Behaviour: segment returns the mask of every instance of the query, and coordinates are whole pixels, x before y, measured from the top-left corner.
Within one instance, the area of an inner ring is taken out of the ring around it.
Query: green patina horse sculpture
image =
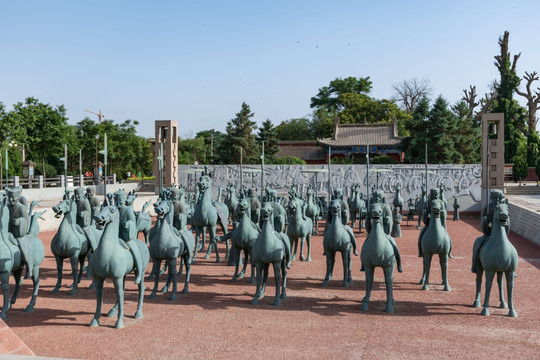
[[[443,201],[439,199],[435,199],[431,201],[430,211],[431,211],[429,224],[421,231],[419,241],[421,245],[421,251],[423,259],[423,274],[419,284],[423,284],[423,290],[429,290],[429,278],[432,256],[438,254],[441,268],[442,280],[444,287],[444,291],[450,291],[450,287],[448,281],[448,261],[452,246],[451,238],[447,231],[443,226],[441,222],[441,214],[445,211]]]
[[[513,302],[513,293],[515,272],[518,264],[518,255],[516,250],[509,240],[507,234],[509,219],[508,205],[507,200],[494,206],[490,233],[487,238],[481,237],[477,238],[474,244],[474,252],[478,251],[479,255],[476,265],[476,296],[472,307],[480,307],[480,296],[483,272],[485,271],[486,275],[486,284],[484,304],[481,314],[485,316],[489,315],[489,301],[491,288],[495,274],[497,274],[497,280],[499,288],[500,308],[509,308],[508,316],[517,317]],[[502,280],[503,272],[506,278],[507,286],[508,306],[505,302],[502,287]],[[479,246],[479,250],[475,249]]]
[[[305,215],[312,220],[312,222],[314,225],[314,234],[318,234],[318,224],[319,218],[321,214],[320,209],[316,202],[316,196],[310,184],[306,192],[306,200]]]
[[[359,232],[362,232],[363,224],[366,217],[366,203],[361,192],[361,185],[357,183],[352,186],[351,190],[352,194],[348,200],[351,220],[351,228],[355,229],[354,228],[357,220],[359,227]]]
[[[311,261],[311,237],[313,229],[313,223],[311,219],[307,217],[304,217],[302,207],[302,200],[293,197],[288,204],[289,214],[289,222],[287,228],[287,234],[291,242],[291,247],[294,243],[294,248],[292,260],[295,260],[298,247],[299,238],[301,240],[300,251],[300,261]],[[307,242],[307,257],[304,257],[303,252],[304,242]]]
[[[26,265],[17,242],[11,233],[8,232],[9,220],[9,210],[7,205],[8,201],[7,197],[3,196],[0,201],[0,280],[3,297],[3,305],[0,314],[1,319],[6,320],[7,316],[7,312],[16,301],[22,283],[21,279],[22,273]],[[33,233],[27,233],[24,240],[30,242],[30,248],[32,252],[32,272],[33,290],[30,302],[24,310],[26,312],[33,312],[39,289],[40,282],[39,275],[39,268],[44,258],[44,247],[40,239],[36,237]],[[11,300],[9,296],[10,291],[9,278],[12,273],[15,280],[15,288]]]
[[[289,240],[284,233],[277,233],[274,229],[272,213],[273,207],[271,203],[267,202],[262,205],[261,214],[262,228],[255,242],[252,252],[257,271],[257,277],[256,275],[257,285],[256,292],[251,304],[258,304],[259,300],[264,297],[270,264],[272,264],[274,268],[276,290],[274,302],[276,306],[281,304],[280,299],[286,299],[287,265],[289,263],[290,245]]]
[[[356,249],[356,241],[352,229],[348,226],[342,224],[341,217],[341,200],[332,200],[329,211],[332,213],[331,222],[325,229],[323,240],[323,245],[326,256],[326,276],[321,286],[327,286],[332,277],[335,260],[335,256],[336,252],[341,252],[343,263],[344,278],[342,285],[343,287],[347,287],[352,280],[351,273],[351,251],[354,251],[355,255],[359,255]]]
[[[394,310],[393,285],[393,276],[394,268],[399,252],[396,254],[397,247],[392,243],[393,239],[385,233],[381,220],[383,216],[383,204],[374,202],[371,206],[370,216],[371,222],[371,228],[361,250],[361,256],[362,266],[365,270],[366,280],[366,294],[362,301],[361,310],[366,311],[369,309],[368,305],[370,300],[374,276],[374,271],[376,267],[381,267],[384,273],[387,296],[387,303],[385,311],[392,314]],[[402,270],[398,266],[398,271]]]
[[[402,189],[400,184],[397,184],[395,188],[396,192],[395,196],[393,200],[393,204],[394,208],[399,208],[400,215],[402,215],[403,208],[404,204],[404,202],[403,198],[401,194],[401,189]]]
[[[182,293],[188,293],[191,268],[191,255],[194,249],[195,241],[191,232],[181,232],[173,226],[174,206],[171,200],[161,199],[153,206],[156,213],[157,220],[154,228],[157,230],[152,232],[150,243],[149,253],[153,261],[153,268],[155,281],[153,290],[149,298],[151,299],[155,297],[157,292],[161,262],[165,259],[169,270],[167,284],[161,292],[166,292],[168,289],[168,283],[172,281],[173,286],[171,295],[168,300],[175,300],[177,296],[177,277],[176,266],[178,257],[182,258],[181,267],[184,263],[186,270],[186,276],[184,288]],[[184,220],[183,229],[186,229]]]
[[[143,206],[141,211],[134,211],[136,219],[137,235],[142,232],[144,236],[146,245],[149,245],[149,237],[152,221],[150,215],[146,210],[150,204],[152,200],[148,200]],[[126,200],[125,204],[133,209],[133,205],[135,200],[137,197],[134,190],[133,192],[129,193]]]
[[[82,276],[85,258],[92,250],[91,245],[82,229],[76,222],[77,210],[76,201],[65,199],[52,208],[56,218],[64,217],[59,227],[51,242],[51,250],[56,260],[57,278],[57,282],[51,293],[58,294],[62,282],[63,272],[63,262],[67,257],[70,261],[73,278],[73,283],[69,294],[73,295],[77,294],[78,286]],[[86,228],[93,233],[91,235],[99,242],[102,231],[92,227]]]
[[[119,221],[119,209],[115,206],[106,206],[99,214],[95,216],[95,222],[97,227],[103,229],[103,233],[98,247],[94,252],[89,261],[89,272],[94,280],[97,304],[95,314],[90,324],[91,327],[98,326],[101,313],[104,279],[111,278],[114,285],[116,296],[116,303],[106,316],[111,317],[119,314],[115,327],[120,328],[124,327],[123,317],[124,313],[124,299],[125,279],[126,275],[135,270],[135,262],[130,251],[120,244],[119,231],[121,225]],[[144,272],[149,262],[149,250],[144,242],[137,240],[133,240],[134,246],[138,246],[141,258],[141,262],[144,269],[140,272]],[[143,314],[142,310],[144,291],[144,278],[143,276],[138,286],[138,304],[134,318],[142,318]]]
[[[192,220],[195,228],[196,236],[196,242],[195,253],[192,260],[192,264],[195,261],[198,251],[200,235],[205,240],[207,230],[209,232],[210,242],[205,259],[209,258],[213,246],[215,246],[216,262],[221,262],[216,242],[216,227],[219,224],[224,234],[227,232],[227,228],[229,213],[227,206],[221,202],[212,202],[212,179],[206,175],[202,175],[198,183],[198,187],[200,191],[200,198],[195,208]],[[226,257],[228,257],[229,251],[229,244],[227,241],[226,250]]]
[[[250,210],[251,202],[249,198],[243,198],[238,203],[235,210],[241,217],[237,226],[230,232],[222,236],[218,237],[218,241],[221,241],[231,239],[231,256],[234,260],[235,266],[235,271],[231,281],[234,282],[244,277],[247,266],[249,260],[251,260],[251,272],[250,283],[255,282],[255,265],[254,267],[252,252],[253,246],[259,234],[259,227],[250,219]],[[244,262],[242,271],[239,274],[240,259],[242,250],[244,253]]]

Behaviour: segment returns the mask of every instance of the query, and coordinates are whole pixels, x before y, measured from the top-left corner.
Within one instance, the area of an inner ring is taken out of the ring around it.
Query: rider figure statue
[[[100,212],[101,208],[101,205],[99,200],[95,195],[95,187],[93,186],[88,186],[86,190],[86,197],[88,200],[90,205],[91,211],[91,218],[90,216],[91,222],[95,215],[96,215]]]
[[[76,222],[79,228],[81,229],[77,229],[84,234],[93,251],[95,251],[97,247],[97,241],[94,237],[92,231],[90,227],[92,215],[92,210],[90,204],[88,200],[85,196],[85,189],[81,187],[74,189],[74,199],[76,203],[77,209],[77,213]]]
[[[136,246],[131,242],[136,240],[137,234],[135,213],[132,208],[126,205],[127,196],[124,190],[120,190],[114,193],[115,202],[119,212],[119,220],[120,224],[119,231],[119,238],[123,240],[120,244],[130,251],[134,259],[135,265],[135,273],[136,275],[135,284],[139,284],[141,281],[145,270],[142,266],[141,257],[137,246]]]
[[[8,208],[10,217],[8,230],[13,236],[16,239],[26,264],[27,270],[25,277],[27,279],[32,277],[32,263],[33,265],[32,253],[29,241],[26,237],[29,225],[29,218],[26,204],[27,202],[25,198],[21,196],[22,191],[22,187],[18,186],[14,188],[7,188]]]

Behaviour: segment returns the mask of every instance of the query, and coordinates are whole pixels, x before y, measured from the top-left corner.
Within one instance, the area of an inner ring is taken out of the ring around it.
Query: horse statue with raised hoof
[[[93,226],[86,228],[87,235],[77,223],[77,203],[73,200],[65,199],[52,208],[56,218],[63,217],[58,229],[51,242],[51,249],[56,261],[57,277],[57,281],[51,293],[56,295],[59,291],[61,286],[63,275],[63,263],[66,258],[70,260],[71,270],[73,281],[69,295],[73,295],[77,294],[78,286],[82,276],[85,258],[99,242],[102,232]],[[96,242],[93,246],[92,242]]]
[[[366,294],[362,301],[361,310],[366,311],[370,308],[368,305],[370,300],[374,277],[374,271],[376,267],[381,267],[384,273],[387,297],[386,312],[390,313],[394,313],[393,282],[394,267],[397,259],[398,267],[398,271],[401,272],[400,257],[399,252],[395,243],[394,239],[385,233],[382,223],[383,211],[383,204],[379,203],[372,203],[370,212],[371,228],[361,250],[361,254],[362,268],[364,269],[366,278]]]
[[[271,203],[267,202],[262,205],[261,216],[262,228],[254,244],[252,252],[253,260],[255,264],[257,272],[256,281],[256,292],[250,304],[258,304],[259,300],[264,297],[270,264],[274,266],[275,284],[276,288],[275,297],[273,305],[277,306],[281,304],[281,299],[286,299],[287,270],[290,264],[290,245],[288,237],[283,233],[279,233],[274,230],[272,210],[273,212],[273,207]]]
[[[6,320],[8,311],[16,302],[22,281],[22,272],[27,265],[15,236],[18,236],[20,230],[24,235],[22,241],[27,241],[31,252],[32,262],[28,265],[32,267],[32,272],[33,290],[31,300],[23,312],[32,312],[34,309],[39,289],[40,282],[39,275],[39,268],[44,258],[44,246],[40,239],[32,233],[27,232],[25,228],[28,224],[21,221],[16,225],[17,231],[15,234],[9,232],[10,215],[9,202],[12,207],[23,204],[16,204],[20,201],[11,197],[11,189],[8,189],[8,196],[0,196],[0,280],[3,297],[3,305],[0,314],[1,319]],[[10,300],[10,289],[9,280],[12,273],[15,281],[15,288]]]
[[[289,220],[287,228],[287,235],[291,242],[291,247],[294,243],[294,248],[292,260],[296,260],[296,255],[298,248],[298,243],[300,238],[300,261],[311,261],[311,237],[313,229],[313,223],[311,219],[304,214],[302,205],[303,201],[297,198],[292,198],[288,204],[289,214]],[[303,254],[304,242],[307,242],[307,258]]]
[[[119,243],[124,240],[119,238],[120,226],[125,224],[120,224],[119,217],[119,209],[115,206],[107,206],[101,210],[99,214],[95,216],[95,223],[98,228],[103,229],[103,233],[98,246],[90,258],[89,263],[89,272],[94,280],[97,302],[95,314],[90,324],[91,327],[100,325],[99,320],[101,316],[101,311],[103,294],[104,280],[108,278],[112,279],[116,295],[116,303],[106,316],[111,317],[119,314],[114,328],[123,328],[125,279],[127,274],[135,270],[135,261],[131,251]],[[137,246],[141,257],[142,273],[149,263],[149,250],[145,243],[135,239],[132,246]],[[143,318],[144,277],[143,275],[138,285],[138,305],[134,318]]]
[[[203,242],[206,237],[206,233],[208,230],[210,241],[207,253],[204,258],[209,259],[212,248],[215,245],[216,262],[221,262],[216,241],[216,227],[219,224],[224,234],[227,233],[227,228],[229,213],[227,206],[221,202],[214,202],[212,199],[212,179],[207,175],[202,175],[197,185],[200,192],[200,199],[195,208],[193,216],[193,224],[195,228],[195,234],[196,242],[195,253],[192,259],[192,263],[195,262],[199,246],[200,236],[202,236]],[[227,240],[226,245],[226,253],[225,257],[229,257],[229,243]]]
[[[218,236],[218,241],[231,240],[231,257],[235,264],[235,271],[231,281],[235,282],[239,279],[243,278],[247,269],[248,261],[251,263],[251,275],[249,283],[253,283],[255,280],[255,266],[253,260],[252,252],[253,246],[259,234],[259,230],[258,225],[253,222],[250,217],[250,210],[251,202],[249,198],[243,198],[238,203],[235,211],[241,215],[240,221],[236,227],[230,232],[222,236]],[[241,272],[239,273],[241,254],[242,250],[244,253],[244,264]]]
[[[174,204],[171,200],[160,199],[154,206],[157,219],[156,223],[153,227],[157,230],[152,233],[149,250],[150,256],[153,262],[154,282],[154,287],[149,297],[151,299],[155,297],[158,289],[160,267],[163,260],[167,263],[169,272],[166,285],[161,292],[166,292],[171,281],[173,286],[169,300],[175,300],[177,296],[177,274],[176,270],[177,259],[180,257],[182,261],[180,266],[185,265],[186,271],[186,276],[184,288],[181,293],[188,293],[191,268],[191,256],[195,245],[193,236],[191,232],[182,232],[174,227]],[[183,229],[187,230],[185,226],[185,214],[183,214]]]
[[[475,265],[476,269],[476,296],[472,307],[480,307],[480,297],[483,271],[486,277],[484,305],[481,314],[485,316],[490,315],[488,307],[489,307],[490,292],[495,274],[497,274],[497,281],[499,289],[500,308],[509,308],[508,316],[513,317],[517,317],[517,313],[514,307],[513,300],[513,293],[515,273],[518,265],[518,255],[516,249],[509,240],[507,234],[509,225],[508,199],[493,206],[490,230],[490,234],[485,239],[483,235],[475,240],[473,252],[479,254]],[[508,304],[505,304],[502,283],[504,273],[507,285],[507,290]]]
[[[344,277],[342,287],[347,287],[352,280],[351,273],[351,250],[357,256],[356,240],[351,227],[342,224],[341,217],[341,200],[332,200],[329,211],[332,213],[331,222],[325,229],[323,240],[323,246],[326,257],[326,275],[321,286],[327,286],[332,277],[336,252],[341,252],[343,264]]]
[[[431,261],[434,254],[438,255],[441,268],[442,279],[442,283],[444,287],[444,291],[451,291],[448,281],[448,261],[452,246],[452,242],[449,234],[442,224],[441,219],[442,215],[445,211],[443,202],[439,199],[435,199],[431,201],[430,210],[431,211],[429,224],[421,231],[419,241],[421,245],[420,249],[423,260],[423,274],[420,282],[423,286],[423,290],[429,290],[429,280]]]
[[[313,221],[314,227],[314,234],[318,234],[318,224],[319,218],[321,214],[320,209],[316,202],[316,195],[312,188],[311,183],[306,191],[306,200],[305,215]]]

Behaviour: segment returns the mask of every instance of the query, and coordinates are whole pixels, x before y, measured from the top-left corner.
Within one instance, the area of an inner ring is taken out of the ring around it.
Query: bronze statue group
[[[243,278],[250,263],[251,267],[250,283],[256,282],[256,290],[251,303],[256,304],[264,297],[269,270],[272,265],[276,282],[274,305],[279,305],[286,296],[287,274],[298,253],[300,261],[311,261],[311,236],[319,231],[318,220],[325,218],[323,245],[326,262],[326,273],[322,285],[327,286],[332,277],[336,253],[341,253],[343,268],[343,288],[351,282],[351,262],[353,254],[360,257],[366,281],[366,293],[360,310],[368,310],[375,268],[380,267],[384,273],[387,296],[386,312],[394,312],[393,273],[395,266],[401,272],[401,258],[395,237],[400,237],[404,201],[401,195],[401,188],[397,187],[392,209],[382,190],[373,190],[370,197],[362,193],[360,183],[353,186],[347,199],[340,188],[333,189],[330,204],[308,187],[305,195],[300,193],[296,185],[290,186],[288,198],[278,198],[276,190],[267,187],[261,200],[254,189],[243,189],[238,192],[233,184],[228,185],[224,202],[220,188],[217,200],[212,199],[212,177],[206,172],[199,178],[194,194],[188,195],[183,187],[175,186],[162,191],[153,207],[157,217],[153,226],[150,216],[145,210],[149,202],[138,213],[132,208],[137,194],[120,190],[108,195],[103,203],[98,200],[92,187],[75,189],[72,195],[68,192],[53,211],[62,221],[51,242],[51,250],[57,264],[57,281],[52,293],[58,293],[62,282],[63,262],[69,258],[73,280],[69,295],[75,295],[86,264],[96,292],[97,307],[90,326],[99,326],[104,279],[112,278],[117,300],[107,316],[118,316],[116,327],[123,328],[124,291],[126,275],[133,271],[139,292],[136,318],[142,318],[145,272],[150,261],[153,266],[149,277],[155,280],[149,299],[156,297],[160,275],[168,268],[167,280],[162,292],[167,292],[172,283],[170,301],[177,298],[177,278],[185,271],[185,283],[182,293],[188,293],[191,269],[199,251],[204,252],[207,245],[206,259],[214,248],[217,262],[221,261],[217,246],[219,242],[226,242],[226,255],[229,265],[235,266],[232,282]],[[0,192],[0,279],[4,299],[0,318],[5,319],[9,307],[15,303],[22,280],[22,273],[33,281],[34,289],[31,300],[25,311],[33,311],[39,288],[39,267],[44,257],[44,248],[40,238],[38,220],[44,212],[32,213],[38,202],[27,203],[20,187],[10,187]],[[512,291],[518,259],[517,252],[508,239],[509,224],[508,203],[501,191],[492,189],[488,205],[482,210],[481,225],[483,234],[474,243],[472,265],[477,281],[476,297],[473,306],[480,307],[480,291],[484,272],[486,276],[486,291],[482,315],[489,315],[489,294],[496,273],[501,307],[509,307],[509,316],[517,316],[513,303]],[[446,228],[447,202],[440,188],[430,189],[429,196],[423,187],[422,196],[414,201],[409,200],[407,219],[412,220],[415,213],[423,224],[418,240],[419,256],[423,258],[423,274],[420,282],[425,290],[429,289],[430,266],[433,255],[439,255],[444,291],[450,291],[448,279],[448,260],[452,258],[452,241]],[[357,221],[359,230],[366,229],[367,236],[359,252],[353,229]],[[15,290],[9,298],[9,274],[15,277]],[[502,282],[504,276],[507,282],[508,304],[504,300]],[[458,221],[459,203],[454,199],[454,221]],[[138,232],[143,232],[146,241],[138,241]],[[218,225],[224,234],[217,235]]]

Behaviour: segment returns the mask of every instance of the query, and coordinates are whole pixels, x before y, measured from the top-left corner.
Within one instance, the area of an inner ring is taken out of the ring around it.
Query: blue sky
[[[413,77],[429,79],[434,96],[441,94],[452,104],[461,98],[462,90],[474,83],[480,95],[488,91],[488,85],[498,74],[492,60],[499,50],[497,41],[506,29],[510,32],[510,50],[512,54],[522,52],[517,68],[520,76],[526,71],[540,71],[540,44],[536,16],[539,6],[538,1],[340,1],[116,1],[30,1],[0,0],[0,99],[8,108],[30,96],[52,105],[65,105],[72,125],[86,117],[97,118],[83,110],[102,111],[106,118],[121,122],[127,119],[139,121],[138,133],[143,136],[153,136],[153,120],[169,119],[178,121],[180,137],[193,137],[197,131],[211,129],[222,131],[244,102],[250,105],[258,125],[268,118],[275,124],[310,113],[309,102],[319,89],[338,77],[370,77],[373,82],[372,97],[391,98],[393,84]]]

